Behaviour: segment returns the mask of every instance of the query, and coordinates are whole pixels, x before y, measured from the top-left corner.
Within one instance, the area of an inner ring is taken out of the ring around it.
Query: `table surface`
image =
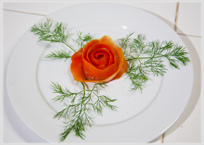
[[[145,2],[146,3],[132,2],[116,2],[121,4],[133,6],[147,11],[158,17],[164,21],[177,32],[188,48],[190,48],[193,55],[192,56],[193,61],[196,75],[195,82],[195,87],[194,91],[189,103],[181,116],[175,124],[165,133],[151,143],[201,143],[201,101],[200,92],[201,88],[200,85],[201,81],[200,77],[201,40],[202,39],[201,32],[201,3],[186,3],[182,2],[160,3],[159,2],[155,3]],[[65,3],[3,3],[3,25],[4,35],[3,33],[4,42],[3,46],[4,74],[5,75],[8,62],[15,45],[22,36],[31,26],[42,18],[46,16],[51,13],[63,8],[73,5],[80,4],[80,2],[69,1]],[[24,124],[18,116],[13,108],[9,99],[8,94],[4,86],[4,103],[3,126],[4,126],[3,133],[3,143],[46,143],[46,141],[38,136]],[[3,83],[5,87],[5,79]]]

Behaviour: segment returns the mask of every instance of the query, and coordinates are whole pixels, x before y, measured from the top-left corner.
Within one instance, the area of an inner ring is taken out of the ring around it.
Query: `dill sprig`
[[[84,46],[85,44],[93,39],[93,36],[90,35],[90,33],[85,34],[80,31],[77,31],[77,38],[71,40],[74,42],[78,45],[78,49],[75,50],[75,49],[68,44],[68,42],[67,42],[70,36],[70,35],[74,35],[70,33],[68,28],[67,27],[68,25],[64,23],[60,22],[50,21],[52,20],[47,19],[47,21],[41,22],[31,27],[30,31],[39,36],[39,41],[47,41],[53,43],[53,42],[62,43],[69,47],[73,52],[75,52]],[[66,58],[65,61],[72,56],[66,51],[61,49],[62,50],[57,50],[45,56],[46,58],[57,59],[61,59]]]
[[[146,42],[145,36],[143,35],[138,35],[137,38],[130,38],[133,34],[134,33],[129,33],[126,38],[123,38],[119,40],[119,44],[122,49],[123,49],[124,55],[127,60],[129,67],[127,73],[132,83],[132,90],[137,91],[135,90],[139,90],[142,92],[145,83],[149,80],[149,76],[152,74],[155,76],[162,76],[166,73],[167,69],[164,63],[165,57],[169,63],[171,67],[178,69],[180,69],[180,64],[185,65],[187,65],[190,61],[190,59],[187,52],[185,47],[179,45],[174,43],[171,41],[165,41],[159,42],[159,40],[150,42]]]
[[[58,50],[55,50],[49,54],[44,57],[46,58],[57,59],[61,59],[65,58],[65,62],[68,58],[72,58],[71,57],[70,53],[62,49]]]
[[[90,33],[85,34],[80,31],[77,31],[77,36],[79,37],[75,40],[73,39],[74,42],[78,45],[79,49],[84,47],[85,44],[93,39],[93,36],[90,35]]]
[[[51,84],[51,88],[52,88],[54,92],[52,93],[56,93],[60,94],[53,99],[55,101],[65,102],[66,106],[63,110],[59,111],[54,117],[60,119],[58,118],[64,117],[65,118],[64,125],[65,123],[64,132],[60,134],[60,139],[58,141],[63,142],[72,131],[75,132],[75,135],[83,139],[84,139],[85,135],[84,134],[86,126],[90,126],[91,127],[93,123],[94,123],[93,118],[90,114],[90,111],[96,111],[98,115],[102,115],[103,107],[107,107],[112,110],[115,111],[117,107],[109,103],[116,101],[116,99],[111,99],[104,95],[99,95],[99,89],[105,87],[105,84],[98,83],[94,85],[92,89],[90,90],[86,90],[85,87],[84,83],[81,83],[83,87],[81,91],[73,93],[66,88],[63,89],[59,84],[52,82]],[[72,103],[68,104],[66,102],[67,98]]]
[[[38,23],[31,27],[30,31],[37,35],[39,35],[39,41],[47,41],[52,43],[55,42],[62,43],[69,47],[72,51],[76,52],[67,42],[67,41],[71,34],[70,33],[67,27],[68,25],[64,23],[61,22],[57,22],[47,19],[47,21]]]
[[[123,49],[124,55],[127,59],[127,54],[128,56],[127,51],[128,53],[127,49],[128,45],[130,42],[131,38],[130,38],[134,33],[135,32],[131,32],[125,37],[127,38],[123,38],[119,40],[119,44],[122,49]]]

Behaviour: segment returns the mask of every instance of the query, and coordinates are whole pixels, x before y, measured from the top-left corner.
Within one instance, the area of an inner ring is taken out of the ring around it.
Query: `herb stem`
[[[71,46],[64,42],[61,42],[64,44],[69,47],[72,51],[76,52]]]
[[[136,57],[129,59],[126,60],[129,61],[130,61],[138,59],[139,60],[140,59],[144,59],[157,58],[165,57],[165,55],[161,55],[159,56],[153,57],[155,56],[149,57]]]
[[[85,86],[83,82],[81,82],[81,83],[83,87],[83,93],[84,91],[83,98],[85,95],[85,90],[86,92]]]

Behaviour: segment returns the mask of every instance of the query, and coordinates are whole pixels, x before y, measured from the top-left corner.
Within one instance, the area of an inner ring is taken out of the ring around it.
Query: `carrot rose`
[[[111,37],[105,35],[100,39],[95,39],[89,42],[82,48],[74,54],[71,58],[72,61],[70,69],[73,76],[76,81],[85,82],[101,83],[108,82],[113,80],[118,79],[128,70],[128,65],[123,53],[122,49],[116,45],[113,41]]]

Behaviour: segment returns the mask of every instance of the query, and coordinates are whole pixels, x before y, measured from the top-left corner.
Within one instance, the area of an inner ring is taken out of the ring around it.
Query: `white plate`
[[[64,142],[149,142],[151,141],[166,131],[179,117],[187,104],[190,97],[193,85],[193,67],[191,64],[178,70],[170,68],[163,78],[158,77],[149,82],[143,93],[138,92],[134,93],[129,93],[127,89],[131,83],[123,76],[120,80],[114,81],[108,84],[108,95],[113,98],[118,98],[116,105],[119,107],[117,112],[113,112],[106,110],[104,112],[104,117],[96,117],[96,125],[90,128],[87,128],[85,140],[81,140],[72,133],[68,137]],[[72,77],[69,71],[69,66],[70,62],[56,61],[44,61],[42,58],[46,53],[54,48],[65,47],[62,45],[51,45],[47,48],[45,43],[37,43],[38,37],[27,31],[17,44],[9,62],[7,72],[7,85],[9,96],[16,112],[28,127],[41,137],[50,142],[58,142],[59,135],[63,130],[63,119],[58,120],[53,118],[58,108],[49,100],[53,98],[50,88],[50,81],[56,81],[64,87],[73,83]],[[80,30],[83,32],[89,32],[97,38],[107,35],[111,36],[115,40],[119,38],[124,37],[132,30],[137,34],[145,34],[148,41],[155,40],[170,40],[183,46],[185,45],[177,34],[165,23],[156,17],[142,10],[131,7],[118,4],[82,4],[63,9],[48,16],[50,18],[57,21],[67,23],[73,32]],[[64,73],[59,77],[54,77],[56,74],[61,75],[60,71]],[[68,79],[62,79],[68,74]],[[131,103],[131,105],[126,104]]]

